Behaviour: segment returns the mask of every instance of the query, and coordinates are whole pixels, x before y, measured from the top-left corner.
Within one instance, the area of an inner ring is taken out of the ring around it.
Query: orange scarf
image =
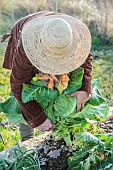
[[[64,89],[66,89],[68,85],[69,78],[67,74],[64,74],[60,75],[60,80],[57,79],[57,76],[48,74],[41,74],[43,73],[39,74],[41,73],[37,74],[36,76],[38,80],[42,80],[49,81],[47,87],[53,90],[55,85],[55,80],[58,84],[58,89],[61,93]]]

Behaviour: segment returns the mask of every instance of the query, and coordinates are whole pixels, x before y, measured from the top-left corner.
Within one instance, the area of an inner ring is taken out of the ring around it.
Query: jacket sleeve
[[[32,64],[30,62],[26,56],[24,51],[23,48],[22,49],[21,46],[16,49],[15,54],[12,65],[11,73],[10,78],[11,89],[14,96],[17,100],[19,104],[22,111],[23,115],[25,119],[32,128],[34,128],[38,126],[43,123],[46,119],[46,115],[42,112],[40,107],[34,100],[26,103],[23,103],[21,99],[21,95],[23,86],[23,83],[30,83],[31,80],[34,74],[33,69],[34,68]]]
[[[80,67],[84,68],[84,74],[82,83],[82,87],[78,90],[81,91],[85,91],[89,93],[90,95],[92,92],[91,86],[92,74],[92,53],[89,53],[89,54],[86,60],[82,66]]]

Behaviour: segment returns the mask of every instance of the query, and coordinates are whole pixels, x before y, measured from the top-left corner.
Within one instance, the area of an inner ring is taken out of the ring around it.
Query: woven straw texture
[[[35,67],[42,72],[50,74],[57,75],[68,73],[76,69],[84,63],[90,51],[91,45],[91,36],[89,31],[86,25],[79,20],[73,17],[71,17],[67,15],[48,15],[50,16],[45,16],[38,18],[36,18],[30,21],[23,27],[22,34],[22,41],[24,50],[28,58]]]

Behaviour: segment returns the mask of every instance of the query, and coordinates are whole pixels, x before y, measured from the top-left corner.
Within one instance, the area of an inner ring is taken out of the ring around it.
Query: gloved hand
[[[72,93],[66,96],[75,96],[77,101],[77,112],[82,111],[82,110],[84,107],[85,103],[89,100],[90,96],[88,92],[84,91],[77,91],[73,93]]]
[[[53,130],[53,125],[50,119],[47,118],[42,124],[37,127],[38,130],[42,132],[47,131]]]

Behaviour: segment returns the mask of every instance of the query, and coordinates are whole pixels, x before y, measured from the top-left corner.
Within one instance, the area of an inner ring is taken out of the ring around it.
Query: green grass
[[[20,138],[20,134],[18,129],[14,129],[16,130],[9,128],[11,127],[7,128],[2,127],[2,125],[0,125],[0,132],[2,136],[3,140],[3,142],[1,138],[0,139],[0,152],[4,150],[6,150],[11,147],[17,144]]]
[[[6,99],[8,97],[10,90],[10,82],[9,78],[10,74],[10,71],[2,68],[3,62],[3,57],[5,52],[6,44],[6,43],[2,44],[0,46],[0,98],[2,98]]]
[[[3,61],[6,45],[6,43],[2,43],[4,44],[0,44],[0,100],[2,100],[8,98],[10,91],[10,81],[9,76],[10,78],[10,71],[6,69],[3,69],[2,67]],[[2,135],[3,141],[2,140],[0,137],[0,152],[9,148],[17,144],[19,139],[20,139],[20,134],[18,128],[16,129],[12,129],[11,126],[7,127],[0,125],[0,134]],[[0,117],[0,123],[1,125],[1,121],[5,120],[6,118],[1,112]],[[3,142],[4,140],[4,144]],[[9,124],[10,126],[10,123]]]
[[[112,49],[110,50],[104,50],[103,48],[103,51],[98,51],[96,55],[96,56],[100,57],[98,59],[94,59],[93,61],[93,78],[97,78],[100,77],[101,79],[101,92],[103,96],[106,100],[107,103],[111,106],[113,106],[113,58]],[[95,58],[95,52],[94,54],[94,58]]]

